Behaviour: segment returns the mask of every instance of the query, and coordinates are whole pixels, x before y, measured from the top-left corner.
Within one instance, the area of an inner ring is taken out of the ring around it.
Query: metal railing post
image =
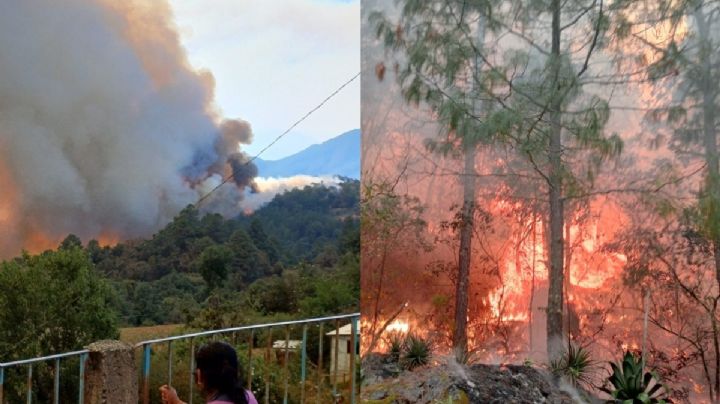
[[[4,367],[0,367],[0,404],[2,404],[4,400],[4,379],[5,371],[4,373],[5,368]]]
[[[250,333],[248,339],[248,352],[247,385],[247,390],[252,390],[253,365],[252,358],[252,354],[254,342],[254,330],[250,330]]]
[[[29,363],[28,368],[27,381],[26,402],[27,404],[31,404],[32,402],[32,383],[33,365]]]
[[[290,331],[289,326],[286,326],[285,345],[283,370],[284,378],[284,393],[283,404],[288,404],[289,379],[289,371],[288,367],[289,357],[289,339]]]
[[[319,346],[318,350],[319,354],[318,360],[317,375],[317,391],[316,402],[319,404],[321,403],[322,387],[322,383],[323,379],[322,375],[323,367],[323,341],[324,337],[323,328],[324,324],[321,322],[319,326]]]
[[[168,351],[167,378],[167,382],[168,386],[172,386],[172,358],[173,360],[172,353],[172,341],[168,341],[168,348],[167,346]]]
[[[355,364],[356,354],[358,350],[358,340],[356,336],[358,328],[358,317],[353,317],[351,320],[351,344],[352,352],[350,358],[351,385],[351,404],[356,404],[356,373]]]
[[[149,387],[150,379],[150,367],[151,363],[150,359],[151,353],[151,344],[147,343],[143,345],[143,366],[142,370],[143,384],[143,395],[142,400],[144,404],[150,404],[150,385]]]
[[[55,361],[54,387],[54,404],[59,404],[60,386],[60,358],[56,358]],[[1,400],[0,403],[1,404]]]
[[[194,383],[195,361],[195,343],[194,338],[191,338],[191,342],[190,365],[189,388],[189,398],[188,404],[193,404]]]
[[[87,357],[87,353],[80,354],[79,363],[79,384],[78,403],[83,404],[84,402],[85,370],[85,364]]]
[[[338,367],[338,362],[339,340],[339,330],[340,332],[339,324],[339,320],[335,319],[335,333],[334,350],[333,354],[334,358],[333,369],[334,367],[333,384],[333,394],[337,396],[337,389]]]
[[[269,331],[268,340],[266,351],[266,360],[265,383],[265,404],[270,404],[270,364],[272,359],[271,355],[272,345],[272,327],[270,327],[268,331]]]
[[[305,394],[306,374],[307,352],[307,339],[308,327],[306,323],[303,327],[303,331],[301,351],[301,404],[305,404]]]

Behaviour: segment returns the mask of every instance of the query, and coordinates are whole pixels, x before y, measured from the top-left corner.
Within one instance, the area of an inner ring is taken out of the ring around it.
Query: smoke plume
[[[239,149],[239,144],[248,144],[252,138],[251,125],[241,120],[222,120],[213,102],[214,81],[210,72],[193,70],[181,45],[168,2],[159,0],[8,0],[0,14],[0,216],[0,256],[17,253],[21,247],[35,250],[52,246],[70,232],[86,240],[95,237],[110,239],[145,236],[168,222],[182,207],[194,202],[219,179],[233,172],[236,186],[213,198],[233,197],[235,206],[248,186],[253,187],[256,168]]]

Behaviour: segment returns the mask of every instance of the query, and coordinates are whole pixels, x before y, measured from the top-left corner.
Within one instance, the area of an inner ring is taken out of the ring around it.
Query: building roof
[[[338,334],[342,336],[350,336],[351,334],[351,324],[349,323],[339,328],[339,332]],[[324,334],[327,336],[335,336],[336,334],[336,330],[333,330]],[[359,325],[356,329],[356,335],[360,335],[360,332]]]
[[[298,340],[289,340],[287,346],[288,349],[293,350],[300,349],[302,345],[302,341]],[[285,349],[286,347],[286,340],[277,340],[273,342],[273,348],[276,349]]]

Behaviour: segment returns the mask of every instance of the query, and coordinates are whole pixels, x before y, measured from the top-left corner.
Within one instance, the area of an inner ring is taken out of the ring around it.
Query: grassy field
[[[120,340],[131,344],[135,344],[142,341],[170,336],[180,334],[183,332],[184,324],[172,324],[168,325],[163,325],[139,327],[120,328]]]

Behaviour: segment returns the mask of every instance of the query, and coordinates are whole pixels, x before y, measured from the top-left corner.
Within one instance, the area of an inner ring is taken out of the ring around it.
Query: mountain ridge
[[[297,175],[326,176],[341,176],[356,179],[360,179],[360,129],[353,129],[321,143],[312,145],[294,154],[278,160],[270,160],[256,159],[255,163],[258,169],[258,177],[289,177]]]

